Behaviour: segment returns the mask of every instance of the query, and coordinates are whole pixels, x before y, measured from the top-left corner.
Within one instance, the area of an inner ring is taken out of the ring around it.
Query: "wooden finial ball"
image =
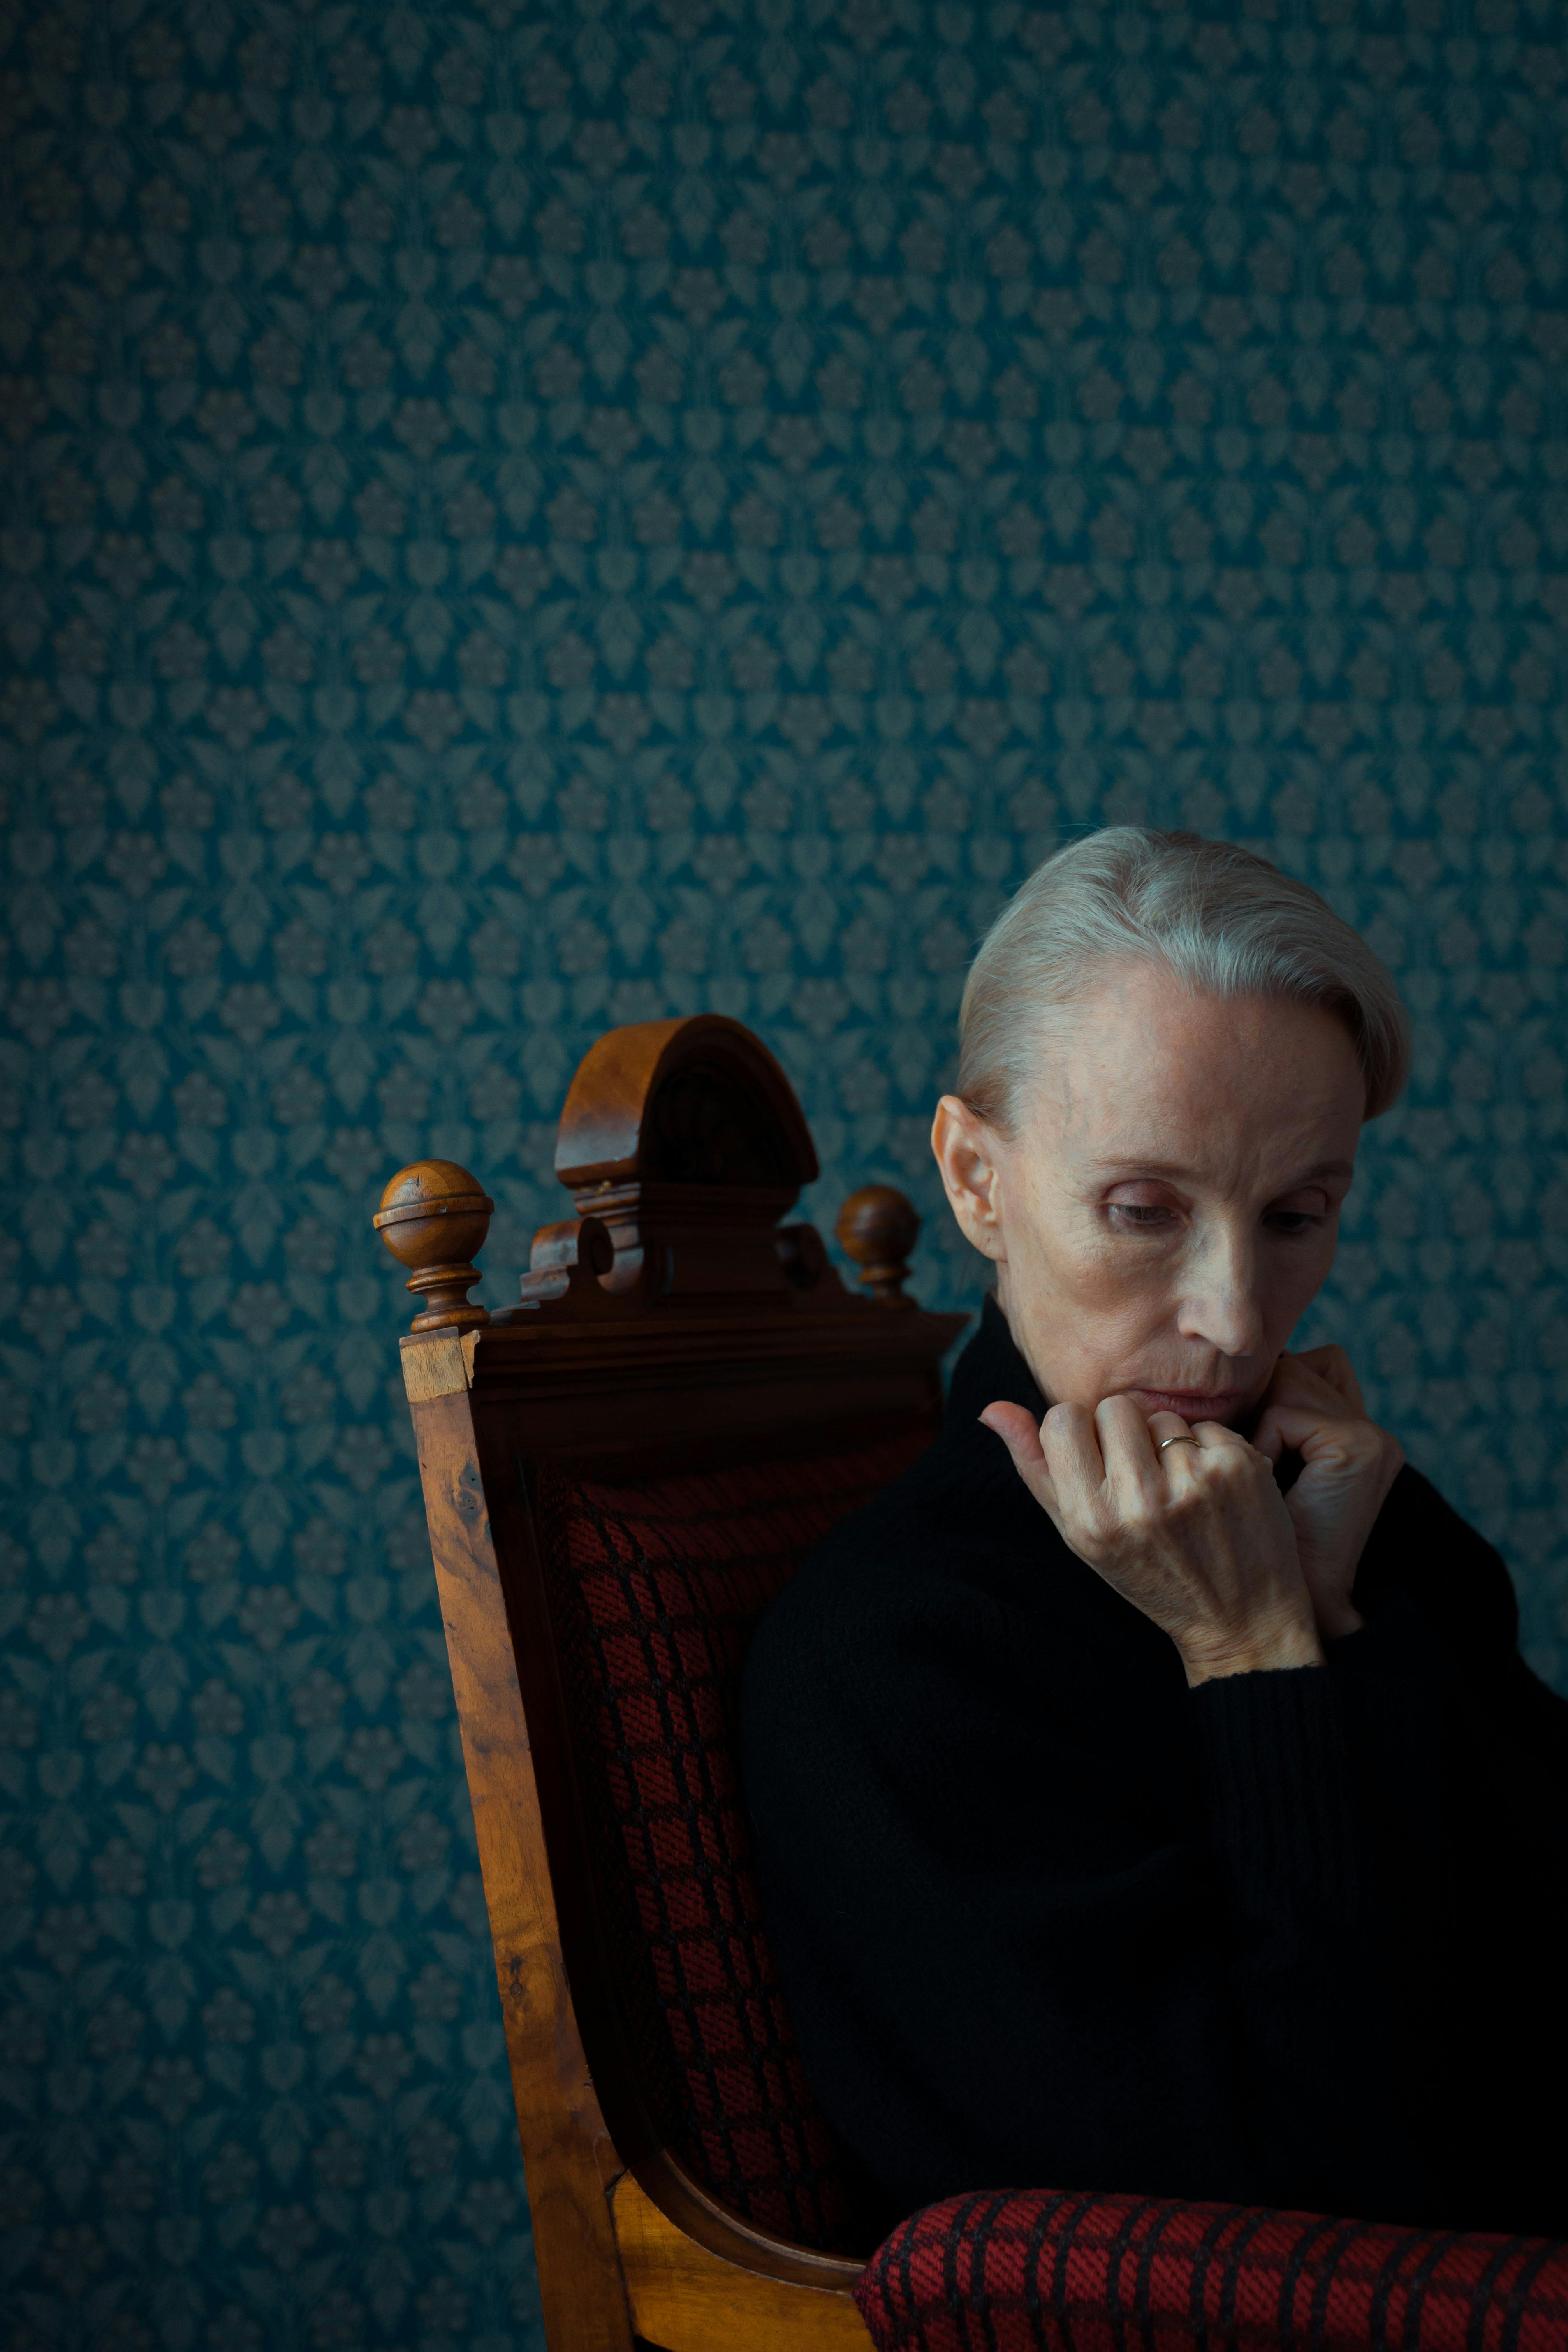
[[[449,1160],[429,1160],[402,1169],[387,1184],[373,1223],[391,1254],[410,1271],[406,1288],[425,1304],[410,1328],[416,1332],[443,1328],[462,1330],[489,1323],[489,1309],[467,1299],[468,1287],[480,1279],[473,1261],[485,1242],[495,1204],[468,1171]]]
[[[884,1306],[912,1307],[915,1302],[902,1296],[902,1285],[909,1276],[908,1259],[920,1233],[921,1219],[908,1199],[892,1186],[875,1184],[859,1188],[845,1201],[837,1222],[836,1234],[845,1253],[859,1269],[859,1284]]]

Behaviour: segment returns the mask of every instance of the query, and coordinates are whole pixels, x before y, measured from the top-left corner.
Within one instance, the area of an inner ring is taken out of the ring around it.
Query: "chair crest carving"
[[[560,1121],[553,1167],[577,1213],[538,1228],[516,1310],[494,1319],[574,1321],[655,1311],[728,1315],[807,1303],[815,1312],[855,1309],[814,1226],[779,1223],[820,1171],[812,1139],[788,1078],[770,1051],[743,1024],[719,1014],[620,1026],[601,1037],[578,1066]],[[493,1320],[489,1310],[466,1297],[494,1206],[477,1180],[451,1161],[423,1161],[399,1171],[386,1187],[374,1223],[388,1249],[411,1270],[407,1287],[424,1301],[414,1330],[470,1329]],[[889,1185],[870,1185],[849,1196],[835,1229],[868,1297],[884,1305],[910,1306],[901,1292],[921,1219],[903,1195]]]

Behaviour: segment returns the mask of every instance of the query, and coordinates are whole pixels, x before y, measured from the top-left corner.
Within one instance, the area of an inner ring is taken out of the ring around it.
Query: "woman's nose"
[[[1178,1325],[1184,1337],[1201,1340],[1229,1358],[1242,1358],[1260,1350],[1266,1323],[1258,1290],[1258,1266],[1250,1236],[1215,1234],[1205,1237],[1191,1254]]]

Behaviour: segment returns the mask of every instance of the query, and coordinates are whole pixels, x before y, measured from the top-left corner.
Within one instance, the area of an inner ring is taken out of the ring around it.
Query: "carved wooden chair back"
[[[608,1032],[578,1068],[560,1124],[555,1166],[576,1213],[540,1230],[517,1307],[493,1315],[467,1298],[493,1204],[475,1179],[451,1162],[422,1161],[391,1180],[375,1222],[422,1307],[401,1348],[493,1936],[550,2352],[735,2352],[867,2345],[850,2290],[879,2225],[858,2172],[813,2101],[765,1942],[731,1746],[734,1690],[751,1625],[826,1528],[898,1474],[930,1438],[940,1405],[938,1364],[963,1318],[921,1313],[901,1291],[919,1219],[890,1187],[853,1194],[837,1227],[866,1296],[847,1291],[810,1224],[781,1223],[818,1164],[789,1082],[761,1042],[734,1021],[702,1015]]]

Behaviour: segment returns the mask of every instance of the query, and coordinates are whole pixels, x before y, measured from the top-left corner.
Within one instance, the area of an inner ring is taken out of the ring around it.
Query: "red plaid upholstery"
[[[597,1879],[618,1998],[641,2061],[646,2095],[666,2140],[717,2197],[751,2221],[805,2245],[830,2248],[868,2244],[867,2186],[823,2116],[807,2084],[765,1937],[734,1757],[734,1698],[745,1647],[759,1615],[830,1527],[895,1478],[930,1441],[931,1427],[907,1425],[897,1433],[731,1469],[634,1483],[547,1464],[537,1480],[535,1513],[596,1844]]]
[[[876,2252],[855,2293],[879,2352],[1568,2352],[1568,2244],[1554,2241],[1399,2228],[1233,2206],[1037,2190],[958,2197],[923,2210],[900,2225]]]

